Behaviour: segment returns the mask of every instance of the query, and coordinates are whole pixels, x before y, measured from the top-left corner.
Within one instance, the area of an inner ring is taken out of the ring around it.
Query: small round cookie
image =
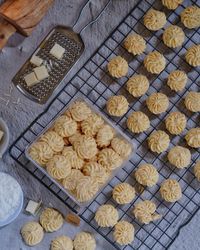
[[[193,128],[188,131],[185,137],[186,140],[188,145],[193,148],[200,148],[200,127],[195,127],[197,128]]]
[[[128,204],[132,202],[132,201],[135,197],[135,189],[130,184],[126,183],[121,183],[117,185],[116,185],[113,190],[112,192],[112,196],[115,201],[119,204],[123,205],[124,204]]]
[[[159,176],[157,169],[151,164],[143,164],[139,166],[139,167],[135,172],[135,178],[137,182],[144,186],[150,187],[154,186],[158,182]]]
[[[125,140],[118,137],[114,137],[116,138],[113,138],[111,142],[111,146],[117,154],[118,154],[123,158],[127,158],[131,154],[133,149],[132,148],[131,144],[126,141]]]
[[[161,196],[165,201],[170,202],[175,202],[182,198],[182,194],[181,187],[179,183],[174,179],[166,179],[161,185],[160,192]]]
[[[168,109],[169,105],[169,101],[168,97],[165,94],[161,93],[154,93],[152,94],[147,98],[146,103],[149,110],[154,114],[160,114],[164,112]]]
[[[172,25],[165,29],[165,30],[163,34],[163,41],[165,45],[171,48],[176,48],[182,46],[185,40],[185,34],[182,29],[178,26],[174,25]]]
[[[70,191],[74,191],[76,188],[79,182],[79,178],[80,179],[85,176],[83,174],[80,170],[74,169],[72,169],[70,174],[62,180],[62,184],[64,187],[66,189]]]
[[[76,121],[73,120],[65,115],[61,115],[61,116],[57,118],[55,122],[54,127],[55,132],[59,134],[62,137],[67,137],[71,136],[77,132],[77,125]]]
[[[179,112],[171,112],[167,117],[165,120],[166,129],[172,134],[174,135],[178,135],[182,133],[186,127],[187,122],[187,118],[186,117],[183,113]]]
[[[85,176],[90,176],[94,179],[95,179],[98,184],[101,185],[105,183],[108,179],[110,175],[99,163],[91,161],[91,162],[86,163],[83,167],[82,171]]]
[[[164,56],[160,53],[156,51],[152,51],[154,52],[150,52],[145,58],[144,61],[144,65],[148,72],[152,73],[153,74],[159,74],[165,69],[166,65],[166,61]]]
[[[65,156],[68,162],[68,166],[69,164],[72,169],[81,169],[83,167],[84,163],[84,161],[80,158],[78,156],[76,152],[77,151],[74,151],[72,146],[67,146],[69,147],[64,147],[63,152],[62,150],[62,155]]]
[[[77,101],[75,102],[70,106],[69,111],[72,117],[75,121],[79,122],[83,121],[88,118],[89,114],[90,116],[92,112],[91,110],[88,106],[84,101]]]
[[[185,56],[186,62],[190,65],[194,67],[196,67],[200,66],[200,44],[196,44],[198,45],[194,45],[188,49]]]
[[[117,56],[113,58],[109,61],[107,68],[108,66],[108,70],[111,76],[116,78],[120,78],[127,75],[128,71],[128,64],[126,60],[120,56]]]
[[[168,154],[168,159],[171,164],[180,169],[186,168],[190,163],[191,161],[191,154],[189,150],[189,149],[186,148],[181,146],[176,146],[172,148],[171,148]]]
[[[114,239],[119,245],[124,246],[132,243],[134,239],[134,236],[135,230],[133,225],[127,221],[123,220],[121,220],[115,225],[113,235]]]
[[[52,239],[51,246],[51,250],[73,250],[73,241],[67,236],[61,235],[63,236],[56,237],[53,241]]]
[[[174,70],[176,71],[171,72],[169,76],[168,77],[167,84],[170,88],[172,90],[176,91],[176,92],[184,90],[185,87],[187,83],[188,79],[187,75],[184,71],[178,70]]]
[[[99,188],[99,184],[96,180],[96,179],[90,176],[85,176],[80,179],[79,180],[76,189],[76,197],[79,202],[86,202],[92,199],[93,197],[97,192]]]
[[[132,212],[136,219],[141,223],[145,224],[149,224],[149,223],[158,219],[160,219],[161,216],[159,214],[155,213],[156,209],[156,206],[152,201],[148,200],[144,200],[146,201],[141,201],[136,204]]]
[[[98,146],[99,147],[101,148],[106,147],[110,145],[111,141],[114,138],[115,132],[114,130],[110,125],[106,124],[102,126],[99,130],[96,137],[96,142]]]
[[[45,133],[45,134],[41,136],[40,141],[46,142],[52,149],[55,153],[58,153],[62,151],[65,143],[63,139],[60,135],[53,131],[49,131]]]
[[[104,123],[104,119],[103,121],[102,117],[95,113],[92,113],[88,118],[81,123],[81,129],[84,134],[90,136],[95,136],[100,128],[101,128]]]
[[[119,96],[113,96],[108,99],[107,102],[106,106],[107,108],[108,113],[112,116],[120,117],[124,115],[128,110],[129,104],[126,98],[122,95],[117,95]]]
[[[94,218],[98,225],[98,226],[103,227],[112,227],[116,224],[119,219],[119,215],[117,210],[114,206],[107,204],[100,206],[97,211]]]
[[[53,157],[53,151],[51,147],[45,142],[36,142],[32,144],[29,150],[29,154],[32,159],[42,166],[45,166],[49,160]]]
[[[135,111],[137,112],[132,112],[130,116],[128,117],[127,122],[127,126],[131,132],[136,133],[140,133],[145,131],[149,129],[150,125],[150,121],[147,115],[140,111]]]
[[[200,160],[196,162],[194,168],[194,174],[198,181],[200,181]]]
[[[188,6],[181,14],[181,21],[184,25],[186,27],[190,29],[197,28],[200,26],[200,8],[197,6]]]
[[[183,0],[162,0],[162,4],[167,8],[171,10],[175,10],[181,3],[182,5]]]
[[[73,244],[74,242],[74,250],[95,250],[96,248],[96,243],[95,239],[93,235],[87,232],[81,232],[76,235]]]
[[[163,28],[165,26],[166,22],[167,22],[165,13],[154,9],[153,8],[151,9],[145,14],[144,19],[144,24],[146,28],[152,31],[158,31],[158,30]]]
[[[163,152],[166,151],[169,146],[170,142],[170,140],[169,135],[165,132],[161,130],[156,130],[158,131],[155,131],[149,136],[148,141],[148,145],[151,151],[154,152],[158,153],[158,154]]]
[[[78,156],[82,159],[88,159],[88,160],[92,158],[96,155],[98,151],[97,149],[97,145],[95,139],[93,137],[85,135],[83,135],[78,139],[80,140],[75,141],[73,146],[74,146],[75,151],[76,151]]]
[[[58,180],[60,180],[64,178],[69,175],[71,171],[71,167],[66,157],[62,155],[54,155],[49,161],[46,166],[47,171],[49,175]]]
[[[121,165],[123,161],[122,159],[113,149],[109,148],[104,148],[106,149],[101,150],[98,155],[98,163],[102,165],[106,170],[107,172],[112,171],[121,166]]]
[[[146,42],[143,37],[137,34],[131,34],[127,36],[124,42],[124,46],[129,53],[131,53],[136,56],[136,55],[140,55],[145,51],[146,47]]]
[[[40,221],[40,223],[46,232],[54,232],[60,229],[62,226],[64,222],[63,217],[60,212],[52,208],[46,208],[41,214],[39,219]]]
[[[134,97],[140,97],[146,93],[148,91],[149,87],[149,81],[146,76],[140,74],[136,74],[138,75],[135,75],[129,79],[126,85],[126,87],[129,93]]]
[[[79,131],[73,135],[69,137],[68,138],[69,143],[73,145],[74,145],[75,142],[79,140],[82,135]]]
[[[43,229],[38,222],[31,221],[31,222],[26,223],[21,229],[21,234],[23,239],[26,244],[26,245],[30,246],[34,246],[40,243],[42,240],[44,236],[44,232]]]
[[[188,92],[185,98],[185,101],[184,102],[187,109],[192,112],[200,112],[200,92],[191,91],[189,92]]]

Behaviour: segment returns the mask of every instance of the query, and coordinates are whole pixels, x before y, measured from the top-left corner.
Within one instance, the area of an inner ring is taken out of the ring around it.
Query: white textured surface
[[[24,40],[20,35],[16,35],[9,43],[9,47],[5,48],[0,55],[0,97],[9,92],[9,86],[12,78],[20,67],[25,61],[52,27],[57,24],[72,25],[77,13],[81,6],[84,0],[55,0],[55,4],[48,14],[31,36]],[[134,5],[134,0],[113,0],[112,4],[101,18],[98,23],[93,25],[92,28],[87,29],[83,35],[84,40],[86,44],[86,50],[82,58],[62,84],[62,87],[68,80],[86,60],[110,32],[129,11]],[[11,134],[11,143],[45,107],[33,103],[24,97],[15,89],[12,94],[10,104],[7,106],[0,101],[0,114],[8,124]],[[59,232],[45,235],[45,238],[41,244],[33,248],[29,248],[23,244],[19,233],[22,225],[29,220],[33,219],[23,214],[21,214],[15,222],[8,226],[0,230],[0,250],[39,249],[44,250],[49,248],[50,241],[57,235],[66,234],[74,236],[77,229],[67,224]],[[7,153],[1,163],[0,170],[10,173],[17,178],[22,186],[25,196],[37,200],[42,197],[46,205],[50,202],[64,213],[67,213],[67,208],[42,186],[27,173],[13,162]],[[180,235],[171,248],[171,250],[176,249],[187,250],[189,249],[196,250],[200,249],[200,240],[198,236],[200,221],[198,213],[189,225],[182,230]],[[94,1],[93,8],[89,9],[82,19],[80,23],[84,24],[90,17],[95,15],[95,10],[99,9],[101,5],[105,4],[105,0]],[[104,239],[96,235],[97,241],[98,249],[103,249],[110,250],[114,248],[107,244]],[[82,229],[87,230],[91,230],[87,225],[82,222],[81,228],[78,228],[78,232]],[[20,97],[22,105],[11,104],[16,101]]]

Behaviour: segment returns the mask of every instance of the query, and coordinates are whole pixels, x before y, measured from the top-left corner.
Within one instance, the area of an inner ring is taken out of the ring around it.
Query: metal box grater
[[[52,94],[55,89],[61,82],[72,67],[78,60],[82,54],[84,50],[84,44],[80,36],[73,31],[70,27],[57,26],[49,33],[29,59],[25,63],[12,80],[14,84],[25,96],[34,101],[41,104],[45,104]],[[31,87],[28,87],[24,79],[24,76],[32,72],[35,66],[30,63],[30,60],[33,55],[37,55],[44,60],[45,63],[49,72],[49,77],[45,79],[39,83]],[[66,49],[63,57],[60,61],[49,53],[51,49],[55,43],[57,43]]]

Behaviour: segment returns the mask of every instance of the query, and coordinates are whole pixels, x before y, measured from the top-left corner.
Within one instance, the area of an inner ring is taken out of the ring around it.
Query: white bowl
[[[9,130],[6,123],[5,122],[1,117],[0,119],[0,131],[1,129],[4,133],[2,140],[0,142],[0,157],[1,159],[3,155],[6,151],[8,147],[9,143]]]

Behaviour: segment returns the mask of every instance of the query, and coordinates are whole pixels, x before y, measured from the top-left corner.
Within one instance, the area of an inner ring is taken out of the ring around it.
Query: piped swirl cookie
[[[126,85],[126,87],[129,93],[134,97],[140,97],[146,93],[148,91],[149,87],[149,81],[146,76],[139,74],[131,77],[128,81]]]
[[[89,114],[90,116],[92,112],[91,110],[88,106],[84,101],[77,101],[75,102],[70,106],[69,111],[71,115],[71,116],[75,121],[79,122],[83,121],[88,118]]]
[[[111,171],[121,166],[122,162],[123,162],[122,159],[113,149],[109,148],[105,148],[100,151],[98,155],[98,163],[102,165],[107,171]]]
[[[185,137],[186,140],[188,145],[193,148],[200,148],[200,127],[195,127],[197,128],[193,128],[188,131]]]
[[[130,184],[126,183],[121,183],[117,185],[116,185],[113,190],[112,192],[112,196],[115,201],[119,204],[127,204],[131,202],[135,197],[135,191],[134,186],[133,188]]]
[[[185,101],[184,102],[187,109],[192,112],[200,112],[200,92],[191,91],[189,92],[188,92],[185,98]]]
[[[196,67],[200,66],[200,44],[196,44],[198,45],[194,45],[188,49],[186,53],[185,58],[188,64],[194,67]]]
[[[21,234],[23,239],[26,244],[26,245],[30,246],[34,246],[40,243],[42,240],[44,236],[44,232],[43,229],[38,222],[30,221],[32,222],[28,222],[24,225],[23,226],[21,230]]]
[[[95,239],[93,235],[87,232],[82,232],[78,233],[75,237],[73,244],[74,244],[74,250],[95,250],[96,248],[96,243]]]
[[[120,78],[127,75],[128,71],[128,64],[126,60],[120,56],[117,56],[113,58],[109,61],[107,68],[108,66],[108,71],[112,77],[119,78]]]
[[[168,154],[168,159],[171,164],[180,169],[186,168],[190,163],[191,161],[191,155],[190,150],[184,147],[180,146],[176,146],[172,148],[171,148]]]
[[[64,187],[66,189],[70,191],[74,191],[76,188],[79,182],[79,178],[80,179],[85,176],[83,174],[80,170],[74,169],[72,169],[69,175],[62,180],[62,184]]]
[[[144,19],[144,24],[146,27],[148,29],[152,31],[156,31],[164,27],[166,23],[167,22],[165,13],[154,9],[153,8],[151,9],[145,14]]]
[[[175,10],[181,3],[182,5],[183,0],[162,0],[162,4],[167,8],[171,10]]]
[[[190,29],[197,28],[200,26],[200,7],[196,6],[188,6],[181,14],[181,21],[184,25],[186,27]]]
[[[165,94],[161,93],[155,93],[151,94],[147,99],[146,102],[148,108],[152,113],[158,115],[156,114],[160,114],[164,112],[168,109],[169,105],[169,100],[167,96]]]
[[[165,57],[160,53],[158,51],[155,51],[151,52],[145,57],[144,61],[144,65],[148,72],[152,73],[153,74],[159,74],[165,69],[166,63]]]
[[[161,184],[160,193],[162,197],[165,201],[173,203],[174,202],[178,201],[182,196],[181,186],[180,185],[176,180],[172,179],[167,179]]]
[[[155,131],[149,136],[148,141],[148,145],[150,149],[152,152],[161,153],[165,151],[166,151],[169,146],[170,140],[169,135],[165,132],[161,130],[157,130],[159,131]]]
[[[184,130],[186,127],[187,121],[186,117],[183,113],[179,112],[171,112],[167,117],[165,120],[166,129],[172,134],[175,135],[181,134]]]
[[[134,55],[140,55],[145,51],[146,47],[146,42],[143,37],[137,34],[131,34],[127,36],[124,42],[124,46],[128,52],[133,54]]]
[[[95,215],[95,221],[97,222],[98,226],[103,227],[112,227],[116,224],[119,219],[119,215],[117,210],[114,206],[107,204],[99,207]]]
[[[99,114],[92,113],[90,116],[81,123],[81,129],[84,134],[90,136],[95,136],[98,131],[102,126],[104,123],[104,121],[101,116],[97,115]]]
[[[128,117],[127,122],[127,126],[131,132],[136,133],[140,133],[146,131],[150,126],[150,121],[147,115],[140,111],[135,111],[137,112],[132,112],[130,116]]]
[[[176,71],[171,72],[169,76],[168,77],[167,84],[170,88],[172,90],[176,91],[176,92],[184,90],[185,87],[187,83],[188,79],[187,75],[184,71],[178,70],[174,70]]]
[[[58,153],[62,151],[65,143],[63,139],[60,135],[53,131],[49,131],[45,133],[45,134],[41,136],[40,141],[46,142],[52,149],[55,153]]]
[[[174,25],[172,25],[167,28],[166,29],[163,34],[163,41],[165,45],[171,48],[175,48],[179,47],[183,45],[185,39],[185,35],[181,27]]]
[[[120,155],[123,159],[128,158],[126,157],[130,156],[131,152],[132,152],[132,148],[131,144],[125,141],[125,140],[118,137],[114,137],[111,142],[111,146],[116,153]]]
[[[78,156],[76,152],[77,151],[74,151],[72,146],[67,146],[69,147],[64,147],[63,152],[62,150],[62,155],[65,156],[68,162],[68,166],[69,164],[71,168],[76,169],[81,169],[83,167],[84,163],[84,161],[80,158]]]
[[[115,225],[113,235],[114,239],[119,245],[124,246],[132,243],[134,239],[134,236],[135,230],[133,225],[127,221],[123,220],[121,220]]]
[[[56,237],[53,241],[52,239],[51,246],[51,250],[73,250],[73,241],[67,236],[61,235],[63,236]]]
[[[76,121],[75,121],[67,116],[65,115],[61,115],[61,116],[57,118],[55,122],[54,127],[55,132],[59,134],[59,135],[63,137],[67,137],[71,136],[76,133],[77,129],[77,125]]]
[[[144,186],[151,187],[155,185],[158,182],[159,176],[157,169],[151,164],[143,164],[139,166],[139,167],[135,172],[135,178],[137,182]]]
[[[102,126],[99,130],[96,137],[96,141],[98,146],[99,147],[101,148],[106,147],[110,145],[112,139],[114,138],[115,132],[111,126],[107,124],[106,124]]]
[[[112,96],[108,99],[107,104],[106,103],[108,113],[112,116],[120,117],[124,115],[128,110],[129,103],[128,102],[126,98],[122,95],[117,95],[119,96]]]

